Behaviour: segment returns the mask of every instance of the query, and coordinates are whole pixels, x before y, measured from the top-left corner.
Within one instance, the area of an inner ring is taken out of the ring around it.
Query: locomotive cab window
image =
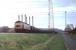
[[[16,25],[16,27],[20,27],[20,25]]]

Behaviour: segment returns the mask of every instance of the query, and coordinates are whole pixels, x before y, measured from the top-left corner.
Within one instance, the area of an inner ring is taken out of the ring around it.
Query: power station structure
[[[23,15],[18,15],[18,19],[15,23],[15,29],[14,27],[15,32],[22,33],[47,33],[53,32],[55,31],[50,30],[50,32],[49,31],[48,29],[43,29],[34,27],[34,17],[32,16],[31,18],[30,16],[28,17],[25,15],[27,14]],[[25,18],[24,19],[24,17],[25,17]],[[28,19],[28,20],[27,21],[27,19]],[[32,19],[32,20],[31,21],[31,19]],[[25,20],[25,21],[24,22],[24,20]],[[32,24],[31,25],[31,23],[32,23]]]

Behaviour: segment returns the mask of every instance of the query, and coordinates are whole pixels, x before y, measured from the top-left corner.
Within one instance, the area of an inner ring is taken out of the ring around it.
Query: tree
[[[2,28],[2,32],[8,32],[9,31],[9,27],[7,26],[3,26]]]

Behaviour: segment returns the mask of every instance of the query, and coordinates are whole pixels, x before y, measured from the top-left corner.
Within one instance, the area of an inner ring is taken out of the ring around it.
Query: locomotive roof
[[[16,21],[16,23],[22,22],[23,23],[22,21]]]

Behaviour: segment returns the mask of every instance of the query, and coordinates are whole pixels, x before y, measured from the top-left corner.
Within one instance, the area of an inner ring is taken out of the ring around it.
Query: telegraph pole
[[[65,11],[65,28],[67,24],[67,11]]]

